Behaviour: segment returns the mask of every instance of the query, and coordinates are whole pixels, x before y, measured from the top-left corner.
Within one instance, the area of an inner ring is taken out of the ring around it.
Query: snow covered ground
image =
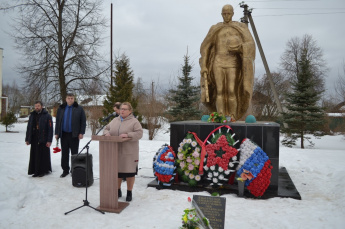
[[[59,177],[62,172],[60,165],[60,153],[55,154],[51,153],[53,173],[38,179],[27,175],[30,147],[25,145],[25,140],[26,123],[17,123],[11,130],[18,133],[5,133],[5,127],[0,125],[0,228],[46,228],[132,228],[149,229],[153,228],[162,229],[178,228],[181,224],[181,218],[184,209],[191,206],[187,199],[195,194],[200,195],[210,195],[206,192],[192,193],[168,190],[157,190],[153,188],[147,188],[147,184],[153,180],[152,167],[152,158],[161,145],[170,141],[169,133],[161,133],[153,141],[149,141],[147,130],[140,142],[140,155],[139,170],[133,191],[133,200],[127,208],[120,214],[108,213],[104,215],[88,207],[84,207],[67,215],[63,213],[82,205],[85,198],[85,188],[72,187],[71,175],[63,179]],[[226,199],[226,215],[225,228],[345,228],[345,170],[344,166],[345,156],[345,138],[341,135],[336,136],[325,136],[320,139],[313,139],[315,147],[310,149],[288,148],[280,146],[280,166],[286,167],[303,200],[297,200],[289,198],[272,198],[267,200],[239,198],[236,194],[223,195]],[[94,184],[88,188],[88,199],[92,207],[99,207],[99,167],[98,142],[90,142],[90,152],[93,156],[93,164]],[[89,129],[80,144],[81,149],[90,139],[91,133]],[[126,186],[123,182],[122,187],[123,196],[119,201],[125,201]]]

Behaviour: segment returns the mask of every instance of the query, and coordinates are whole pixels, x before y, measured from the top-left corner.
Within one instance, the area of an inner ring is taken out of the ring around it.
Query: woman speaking
[[[142,126],[132,113],[132,107],[129,102],[125,102],[121,104],[120,111],[120,116],[113,119],[105,128],[103,134],[106,136],[119,136],[123,138],[131,138],[131,140],[123,142],[118,145],[118,197],[122,197],[121,185],[123,178],[126,178],[127,186],[127,192],[126,201],[132,201],[132,191],[137,173],[138,169],[139,153],[139,139],[142,139],[143,133]]]

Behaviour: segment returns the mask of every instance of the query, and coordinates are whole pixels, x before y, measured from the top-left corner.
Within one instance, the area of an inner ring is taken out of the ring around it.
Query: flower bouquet
[[[236,167],[238,163],[238,151],[235,147],[239,141],[235,139],[235,135],[230,127],[225,125],[226,126],[221,126],[212,131],[206,139],[204,143],[205,144],[206,154],[204,161],[206,164],[203,166],[207,179],[211,181],[211,185],[214,187],[222,186],[224,184],[230,179],[231,173],[236,171]]]
[[[56,146],[57,147],[53,148],[53,153],[57,153],[62,151],[61,150],[59,147],[59,139],[57,139]]]
[[[170,186],[174,181],[174,176],[176,175],[175,170],[176,169],[175,164],[174,166],[175,162],[176,155],[173,150],[172,147],[165,144],[159,149],[153,159],[153,172],[159,185],[164,186]]]
[[[214,112],[210,114],[208,119],[207,122],[218,123],[226,123],[227,121],[226,117],[217,113],[218,112]]]
[[[182,216],[182,227],[179,228],[181,229],[206,229],[210,228],[209,225],[209,221],[202,213],[197,211],[197,207],[195,208],[187,208],[184,210],[184,214]],[[190,197],[188,197],[188,201],[190,202],[192,201]]]
[[[187,183],[191,186],[196,186],[201,179],[201,175],[199,175],[199,167],[201,160],[202,143],[195,133],[188,132],[186,136],[183,140],[179,145],[176,162],[177,170],[180,177],[183,181]]]
[[[272,168],[271,163],[266,153],[258,146],[249,139],[244,139],[241,144],[239,149],[241,157],[240,160],[236,175],[239,182],[245,182],[245,187],[256,197],[262,196],[268,187],[270,183],[270,179],[272,174],[271,172]]]

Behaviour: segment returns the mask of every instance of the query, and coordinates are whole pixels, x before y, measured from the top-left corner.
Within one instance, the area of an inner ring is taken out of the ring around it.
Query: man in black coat
[[[86,116],[84,111],[82,107],[78,103],[74,101],[74,95],[71,93],[67,93],[66,102],[59,106],[56,117],[55,136],[56,140],[61,139],[61,165],[63,172],[60,177],[62,178],[67,176],[70,170],[69,161],[69,152],[71,149],[71,154],[73,155],[78,153],[79,143],[85,133],[86,125]]]
[[[34,177],[42,177],[52,171],[51,166],[50,147],[52,142],[53,136],[53,124],[51,115],[44,109],[41,101],[37,101],[35,104],[35,110],[30,113],[29,121],[28,122],[25,141],[27,145],[31,144],[30,155],[30,159],[29,163],[28,174]]]

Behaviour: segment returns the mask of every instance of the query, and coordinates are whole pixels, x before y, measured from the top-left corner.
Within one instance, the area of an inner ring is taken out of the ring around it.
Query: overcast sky
[[[125,52],[130,59],[130,63],[136,78],[141,77],[147,86],[153,80],[164,88],[178,74],[183,62],[183,57],[188,51],[193,67],[192,75],[198,82],[200,78],[199,71],[200,45],[212,25],[222,21],[221,10],[225,4],[233,5],[235,12],[233,20],[238,22],[243,15],[243,10],[239,5],[240,1],[208,0],[104,0],[104,15],[110,20],[110,4],[113,3],[113,41],[114,53]],[[339,74],[344,75],[343,68],[345,60],[345,0],[340,0],[261,0],[256,1],[245,1],[253,10],[252,14],[271,72],[278,71],[280,58],[286,47],[287,41],[293,37],[301,37],[305,34],[311,34],[318,44],[323,50],[324,57],[330,69],[326,82],[328,93],[333,91],[334,84]],[[11,19],[10,15],[0,12],[0,48],[4,48],[3,71],[3,84],[11,83],[15,79],[19,85],[22,80],[15,70],[15,65],[21,54],[13,48],[14,43],[4,31],[10,30],[8,23]],[[260,55],[257,50],[255,63],[256,67],[255,77],[260,77],[265,73]],[[110,61],[110,30],[104,32],[105,41],[103,51]]]

